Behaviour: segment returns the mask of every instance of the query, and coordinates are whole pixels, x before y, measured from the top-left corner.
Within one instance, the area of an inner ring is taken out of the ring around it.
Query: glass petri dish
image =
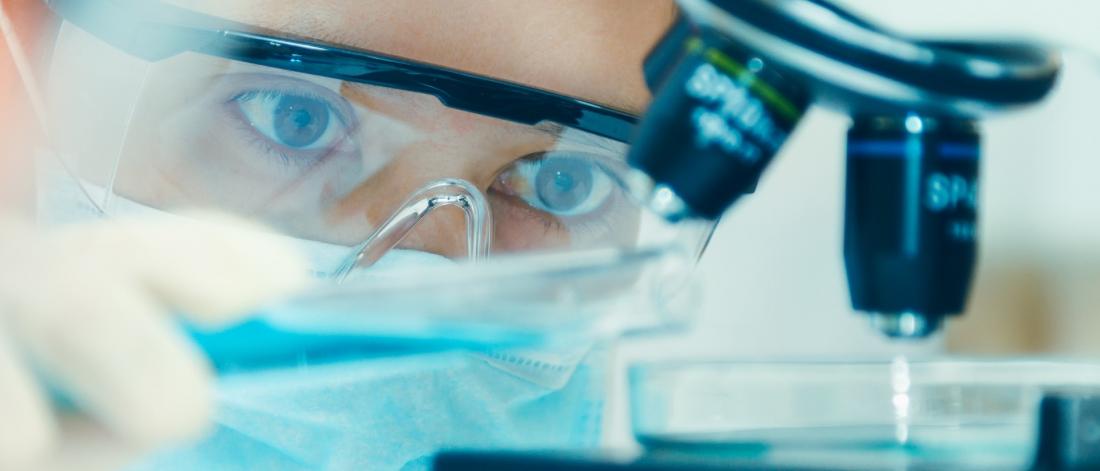
[[[692,259],[675,245],[634,250],[602,249],[566,254],[532,254],[501,256],[479,263],[454,263],[447,261],[430,266],[393,267],[365,271],[341,284],[319,282],[313,289],[259,310],[247,323],[212,330],[204,326],[185,325],[189,334],[219,370],[245,370],[452,349],[479,350],[562,348],[597,343],[634,332],[677,328],[691,320]]]
[[[1038,410],[1045,392],[1066,389],[1100,392],[1100,365],[1078,362],[1031,360],[993,361],[951,359],[914,361],[899,358],[888,361],[660,363],[637,365],[629,373],[633,433],[650,455],[722,463],[764,462],[787,466],[862,469],[1016,469],[1027,468],[1034,460],[1038,438]]]

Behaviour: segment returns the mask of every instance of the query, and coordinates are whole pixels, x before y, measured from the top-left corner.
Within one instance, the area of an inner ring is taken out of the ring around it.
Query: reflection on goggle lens
[[[459,179],[473,183],[487,198],[492,215],[492,253],[638,247],[643,213],[623,189],[627,144],[548,121],[535,125],[520,124],[447,107],[434,96],[274,69],[187,52],[149,65],[118,163],[90,173],[108,176],[94,182],[125,198],[165,210],[196,207],[228,211],[261,221],[291,236],[354,247],[366,240],[417,191],[432,181]],[[456,212],[442,211],[429,217],[401,246],[458,258],[466,256],[465,225]]]
[[[616,189],[614,180],[606,174],[605,168],[597,164],[598,156],[576,152],[566,153],[542,153],[522,158],[503,170],[492,188],[501,194],[518,198],[535,209],[560,217],[573,217],[589,215],[603,208]],[[347,121],[334,110],[338,107],[320,95],[298,95],[267,90],[245,92],[232,99],[237,103],[242,117],[284,161],[290,161],[289,152],[322,152],[330,149],[347,136],[350,130]],[[297,161],[311,160],[307,157],[292,157]]]
[[[232,173],[262,165],[273,177],[250,193],[254,196],[247,209],[293,231],[279,218],[305,214],[306,208],[288,212],[294,201],[316,201],[316,210],[329,210],[329,221],[342,219],[331,210],[377,219],[384,216],[363,206],[369,202],[395,209],[393,200],[364,200],[372,184],[393,188],[394,182],[378,181],[384,178],[422,178],[398,172],[401,162],[453,150],[453,159],[467,158],[467,165],[481,170],[491,165],[486,189],[495,215],[495,252],[568,247],[620,246],[634,241],[639,209],[628,202],[614,173],[621,165],[625,145],[592,136],[568,140],[561,129],[536,130],[451,110],[409,93],[358,87],[355,92],[283,73],[248,73],[217,75],[217,83],[222,90],[221,113],[231,126],[209,130],[233,138],[216,141],[241,143],[247,151],[237,156],[256,156],[256,162],[220,163],[222,171]],[[348,230],[335,242],[356,243],[370,231],[365,226],[360,230]],[[332,236],[310,228],[296,228],[317,239]],[[510,139],[509,148],[489,145]],[[195,119],[208,119],[197,113]]]

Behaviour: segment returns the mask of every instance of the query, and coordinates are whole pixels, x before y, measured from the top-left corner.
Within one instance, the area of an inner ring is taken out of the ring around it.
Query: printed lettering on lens
[[[745,163],[751,165],[759,161],[764,154],[775,154],[788,136],[770,117],[763,103],[752,95],[744,84],[720,72],[714,65],[704,62],[694,72],[692,76],[686,83],[685,90],[688,95],[702,102],[702,106],[697,107],[692,116],[697,131],[696,138],[699,147],[715,145],[727,153],[735,155]]]
[[[962,207],[973,211],[977,209],[978,183],[961,175],[936,172],[928,176],[926,187],[926,207],[933,212],[951,211]]]

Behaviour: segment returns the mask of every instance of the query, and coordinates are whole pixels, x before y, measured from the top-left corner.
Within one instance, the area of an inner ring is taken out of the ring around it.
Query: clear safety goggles
[[[159,2],[140,0],[101,2],[51,0],[46,3],[65,20],[54,50],[47,95],[52,151],[94,206],[109,216],[124,203],[135,203],[167,212],[208,208],[255,220],[290,237],[347,248],[339,263],[315,268],[324,277],[339,279],[374,264],[395,248],[430,252],[458,261],[490,262],[502,258],[526,276],[523,289],[507,270],[492,267],[477,275],[467,267],[460,279],[505,286],[526,302],[546,297],[546,285],[558,286],[550,298],[578,300],[605,296],[646,279],[640,260],[664,258],[673,252],[692,260],[710,233],[711,226],[672,225],[648,211],[631,195],[641,193],[624,158],[637,118],[621,111],[521,84],[250,26],[247,11],[231,20]],[[376,283],[347,302],[361,307],[363,298],[397,297],[426,292],[424,284],[452,278],[421,274],[413,281]],[[587,286],[563,292],[559,285],[588,279]],[[501,306],[499,293],[485,294],[485,305]],[[471,296],[480,291],[467,287],[454,290],[456,296]],[[572,263],[549,262],[548,255],[565,255]],[[610,272],[613,284],[591,282]],[[446,306],[470,300],[444,297]]]

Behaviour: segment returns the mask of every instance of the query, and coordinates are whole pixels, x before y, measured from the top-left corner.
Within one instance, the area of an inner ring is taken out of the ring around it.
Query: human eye
[[[353,124],[353,120],[342,97],[320,87],[285,81],[281,83],[269,83],[241,91],[232,96],[227,104],[231,110],[244,124],[252,139],[265,151],[281,159],[286,163],[306,166],[316,163],[322,158],[352,144],[349,138]]]
[[[595,214],[605,207],[612,197],[618,185],[601,164],[598,157],[576,152],[546,152],[523,158],[514,162],[501,172],[494,183],[494,189],[501,193],[517,198],[532,208],[556,218],[575,218]]]

